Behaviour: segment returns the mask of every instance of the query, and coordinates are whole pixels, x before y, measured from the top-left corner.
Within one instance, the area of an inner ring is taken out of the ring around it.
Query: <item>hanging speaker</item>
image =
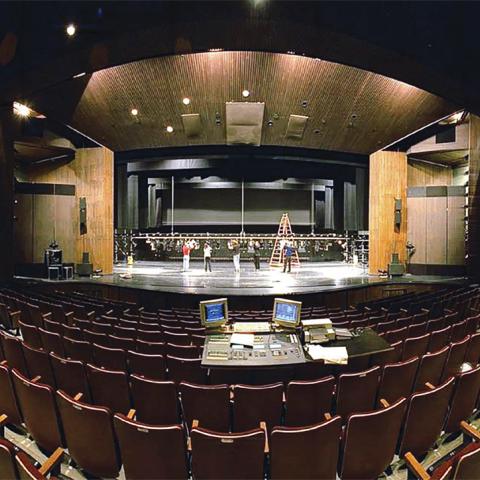
[[[87,206],[86,197],[80,197],[79,202],[80,200],[79,208],[80,208],[79,212],[80,226],[80,235],[85,235],[87,232]]]

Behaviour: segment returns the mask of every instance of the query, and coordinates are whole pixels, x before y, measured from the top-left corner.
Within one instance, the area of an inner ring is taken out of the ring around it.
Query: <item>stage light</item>
[[[185,96],[182,101],[185,106],[186,104],[186,106],[190,104],[190,98],[186,97]]]
[[[210,52],[219,52],[223,51],[223,48],[211,48],[207,50]]]
[[[131,110],[131,114],[134,116],[137,116],[138,114],[138,109],[134,108]]]
[[[242,91],[242,95],[245,99],[246,98],[250,96],[250,94],[249,90],[246,90],[246,89]]]
[[[18,115],[23,117],[27,117],[30,116],[31,112],[31,110],[28,106],[21,104],[18,102],[14,102],[13,106],[14,108],[14,112]]]
[[[66,32],[68,36],[72,36],[75,35],[76,31],[76,28],[74,24],[69,24],[66,28]]]
[[[86,75],[86,72],[82,72],[73,76],[74,79],[82,77]]]
[[[174,131],[173,127],[169,125],[169,126],[166,127],[167,134],[168,133],[172,133]]]

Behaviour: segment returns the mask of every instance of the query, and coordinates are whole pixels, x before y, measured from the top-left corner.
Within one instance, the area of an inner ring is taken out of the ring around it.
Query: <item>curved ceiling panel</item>
[[[67,81],[37,95],[32,101],[37,110],[64,122],[115,151],[176,146],[226,144],[225,103],[233,101],[265,102],[261,145],[295,146],[367,154],[375,151],[430,123],[455,111],[459,108],[428,92],[384,76],[341,64],[295,55],[259,52],[210,52],[152,58],[101,70],[91,75]],[[308,117],[302,138],[287,137],[286,132],[290,114]],[[200,114],[201,132],[196,136],[187,136],[184,131],[181,114]],[[187,106],[181,101],[184,97],[191,99]],[[132,108],[138,109],[138,116],[131,115]],[[247,98],[242,96],[243,89],[250,92]],[[168,125],[174,128],[173,134],[166,131]]]

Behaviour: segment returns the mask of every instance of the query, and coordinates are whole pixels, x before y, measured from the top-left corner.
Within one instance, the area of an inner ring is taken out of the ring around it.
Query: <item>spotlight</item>
[[[74,36],[76,32],[76,28],[74,24],[69,24],[66,28],[66,32],[68,36]]]
[[[169,125],[169,126],[166,127],[167,134],[168,133],[172,133],[174,131],[173,127]]]
[[[137,116],[138,114],[138,109],[134,108],[131,110],[131,114],[134,116]]]
[[[186,106],[190,104],[190,99],[188,97],[184,97],[182,101],[185,106],[186,104]]]
[[[13,106],[14,108],[14,112],[18,115],[23,117],[27,117],[30,116],[31,112],[31,110],[28,106],[21,104],[18,102],[14,102]]]
[[[242,95],[245,99],[246,98],[250,96],[250,94],[249,90],[246,90],[246,89],[242,91]]]

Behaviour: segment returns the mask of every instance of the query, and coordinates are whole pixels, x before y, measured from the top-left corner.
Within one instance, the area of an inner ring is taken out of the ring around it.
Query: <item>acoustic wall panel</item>
[[[427,233],[427,247],[426,262],[427,264],[446,265],[447,247],[446,249],[447,233],[447,196],[441,197],[426,197],[427,221],[426,225]]]
[[[465,224],[464,220],[465,212],[465,196],[449,196],[447,198],[448,211],[447,212],[447,265],[463,265],[465,262]]]
[[[426,264],[427,240],[427,232],[426,228],[427,218],[427,214],[426,197],[407,197],[407,241],[414,245],[415,249],[415,253],[410,258],[409,263],[416,264]]]

